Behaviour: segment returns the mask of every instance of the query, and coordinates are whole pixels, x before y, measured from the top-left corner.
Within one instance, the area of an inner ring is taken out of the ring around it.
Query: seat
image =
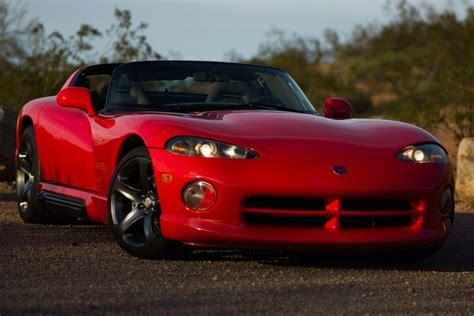
[[[248,92],[250,87],[247,83],[243,82],[224,82],[218,84],[214,90],[210,93],[206,99],[206,102],[231,102],[242,103],[242,97]]]
[[[136,103],[140,105],[150,105],[150,102],[143,88],[139,82],[131,82],[130,85],[130,93],[131,97],[135,99]]]

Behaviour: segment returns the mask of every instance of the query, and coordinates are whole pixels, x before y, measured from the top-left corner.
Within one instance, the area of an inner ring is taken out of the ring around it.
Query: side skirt
[[[55,215],[73,217],[78,218],[84,220],[89,220],[86,209],[86,204],[84,200],[72,198],[48,192],[40,192],[38,198],[39,202]]]
[[[45,182],[40,182],[40,194],[43,205],[54,214],[61,216],[70,216],[87,220],[95,223],[108,224],[107,205],[107,196],[96,192]]]

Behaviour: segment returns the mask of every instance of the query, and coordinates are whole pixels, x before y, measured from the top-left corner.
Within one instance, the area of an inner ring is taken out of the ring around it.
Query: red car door
[[[56,104],[51,104],[41,111],[38,127],[36,133],[42,175],[42,179],[47,182],[55,183],[71,187],[93,191],[97,191],[95,166],[94,157],[94,142],[92,137],[91,128],[92,118],[85,112],[78,109],[61,107]]]

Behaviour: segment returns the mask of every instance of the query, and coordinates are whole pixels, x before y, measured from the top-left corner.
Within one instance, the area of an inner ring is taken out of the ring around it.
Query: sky
[[[247,58],[256,54],[260,43],[265,42],[266,34],[273,28],[302,35],[321,37],[325,29],[335,29],[343,38],[349,36],[355,25],[373,23],[382,24],[391,18],[386,9],[386,0],[278,0],[274,1],[268,0],[222,0],[218,1],[186,0],[165,1],[159,0],[21,0],[31,17],[37,17],[44,25],[48,33],[58,30],[65,35],[71,35],[77,31],[82,23],[88,23],[103,31],[114,22],[113,12],[115,8],[131,10],[132,22],[136,25],[142,21],[149,25],[145,33],[153,48],[161,54],[173,59],[210,60],[226,60],[232,50],[241,56]],[[427,2],[440,9],[453,1],[449,0],[432,0]],[[454,4],[456,12],[463,12],[462,5]],[[411,0],[410,3],[421,3],[417,0]]]

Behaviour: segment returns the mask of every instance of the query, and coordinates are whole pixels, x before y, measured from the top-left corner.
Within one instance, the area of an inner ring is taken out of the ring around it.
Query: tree
[[[472,91],[470,87],[474,86],[472,62],[474,55],[474,9],[467,4],[465,18],[459,18],[450,6],[438,11],[426,3],[421,6],[414,6],[403,0],[399,0],[387,3],[391,16],[386,24],[370,24],[357,26],[349,38],[343,42],[335,31],[327,30],[322,40],[312,37],[290,36],[280,31],[269,34],[267,41],[263,43],[255,56],[248,61],[284,68],[291,73],[309,96],[314,104],[321,104],[324,98],[333,95],[341,96],[352,102],[357,114],[365,116],[376,116],[406,121],[426,128],[433,131],[440,123],[444,122],[452,127],[458,137],[473,136],[471,108]]]
[[[267,40],[261,44],[255,57],[244,62],[256,63],[276,67],[287,70],[298,83],[316,108],[321,111],[324,101],[328,97],[337,95],[350,100],[357,105],[355,108],[356,115],[361,115],[370,110],[372,106],[370,98],[367,93],[355,86],[350,86],[340,78],[333,68],[332,62],[340,46],[339,38],[336,32],[328,29],[325,33],[325,41],[312,37],[303,37],[296,34],[288,34],[281,30],[274,29],[267,33]]]
[[[148,26],[147,24],[142,22],[135,28],[132,27],[131,15],[130,11],[115,9],[115,14],[116,21],[106,32],[108,37],[112,39],[112,52],[111,56],[103,56],[101,61],[108,62],[106,61],[121,62],[135,60],[161,59],[161,55],[153,50],[152,46],[148,42],[146,36],[142,34]]]
[[[395,6],[396,10],[392,21],[382,26],[372,26],[358,27],[349,41],[338,50],[334,64],[335,71],[349,84],[363,84],[373,97],[386,95],[385,99],[377,105],[384,116],[405,120],[433,130],[443,119],[442,109],[446,104],[440,103],[442,90],[436,89],[454,68],[464,68],[467,62],[472,58],[474,51],[471,39],[474,29],[470,23],[470,12],[465,20],[460,20],[449,7],[440,12],[428,5],[420,8],[410,5],[405,1],[398,1]]]
[[[133,27],[132,18],[130,11],[116,9],[114,15],[116,20],[106,31],[102,31],[91,25],[83,24],[75,34],[67,38],[57,31],[47,34],[42,24],[35,19],[27,20],[26,15],[27,9],[18,5],[13,5],[5,0],[0,0],[0,99],[3,105],[18,109],[29,100],[48,95],[55,95],[69,75],[77,68],[86,64],[104,62],[118,62],[134,60],[157,59],[162,58],[152,47],[143,33],[148,26],[144,23],[140,23],[137,27]],[[105,34],[110,40],[107,46],[101,54],[93,44]]]

